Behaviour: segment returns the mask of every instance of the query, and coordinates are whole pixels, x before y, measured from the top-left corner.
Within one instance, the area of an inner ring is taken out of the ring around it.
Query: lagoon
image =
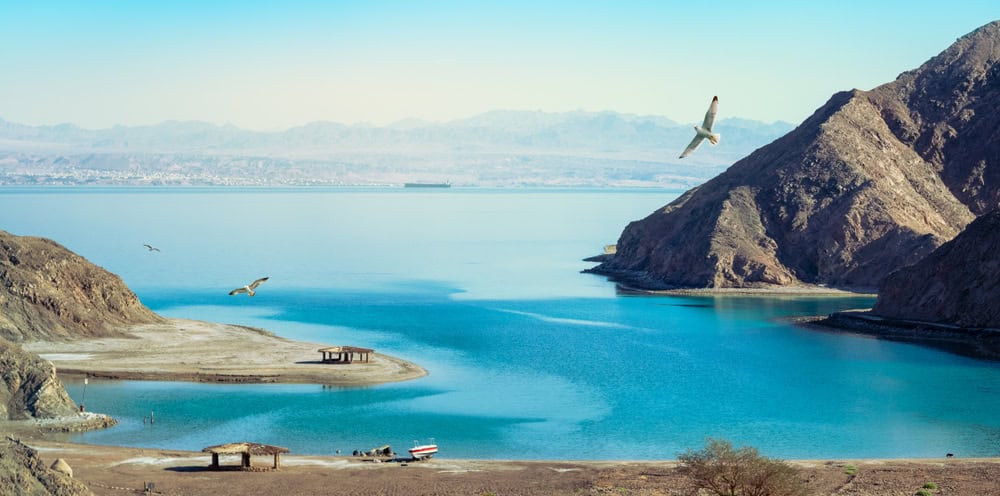
[[[310,385],[228,385],[96,380],[66,385],[75,400],[119,419],[119,426],[72,437],[86,443],[197,450],[209,445],[248,440],[289,447],[296,454],[332,454],[388,444],[403,452],[413,440],[435,437],[443,457],[509,459],[669,459],[713,436],[757,447],[766,455],[787,458],[916,457],[1000,455],[1000,365],[914,345],[804,329],[787,323],[789,318],[871,306],[869,297],[624,296],[605,278],[579,272],[593,264],[581,260],[615,241],[625,225],[666,204],[680,193],[666,190],[328,188],[324,189],[114,188],[0,188],[0,228],[16,234],[49,237],[120,276],[148,307],[164,315],[262,327],[292,339],[365,346],[421,364],[430,374],[415,381],[349,389]],[[229,290],[262,276],[271,276],[254,298],[227,296]],[[142,421],[155,411],[155,425]],[[163,251],[147,252],[143,242]]]

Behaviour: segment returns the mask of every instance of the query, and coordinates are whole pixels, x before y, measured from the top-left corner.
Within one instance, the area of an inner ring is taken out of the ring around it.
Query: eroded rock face
[[[892,271],[913,264],[953,237],[1000,196],[1000,116],[1000,23],[996,21],[968,35],[918,69],[869,92],[857,90],[837,94],[796,129],[731,166],[725,173],[686,193],[662,209],[625,227],[614,257],[591,270],[650,290],[677,287],[763,287],[809,283],[856,290],[873,290]]]
[[[120,329],[125,325],[160,322],[161,318],[145,307],[119,277],[93,264],[53,241],[41,238],[16,236],[0,230],[0,336],[16,342],[34,339],[55,339],[123,335]]]
[[[914,265],[900,269],[886,278],[879,290],[879,297],[871,313],[880,316],[895,319],[916,320],[975,328],[983,327],[1000,328],[1000,227],[1000,209],[982,216],[972,223],[960,234]]]
[[[53,418],[75,414],[77,410],[75,403],[70,399],[56,373],[55,367],[49,362],[42,359],[37,355],[26,351],[17,345],[0,338],[0,395],[0,419],[13,420],[22,420],[36,418]]]
[[[7,495],[22,495],[83,496],[93,496],[93,494],[85,485],[58,471],[48,468],[34,450],[15,439],[7,438],[0,440],[0,494]]]
[[[958,40],[946,50],[915,70],[900,75],[897,80],[872,91],[871,98],[881,111],[883,118],[897,137],[938,169],[943,180],[953,194],[978,216],[990,211],[1000,203],[1000,116],[997,111],[1000,95],[1000,22],[993,22]]]

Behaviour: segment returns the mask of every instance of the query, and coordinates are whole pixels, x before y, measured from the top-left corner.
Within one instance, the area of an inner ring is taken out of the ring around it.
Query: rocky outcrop
[[[878,300],[870,313],[884,318],[914,320],[972,328],[1000,328],[1000,277],[1000,209],[982,216],[972,223],[960,234],[914,265],[900,269],[886,278],[880,288]]]
[[[873,90],[869,97],[880,110],[883,118],[897,138],[934,166],[951,192],[978,216],[990,211],[1000,203],[1000,116],[997,110],[1000,99],[1000,22],[993,22],[956,41],[952,46],[917,69],[900,75],[896,81]]]
[[[1000,22],[994,22],[958,40],[953,46],[918,69],[901,75],[897,80],[868,92],[857,90],[837,94],[796,129],[731,166],[725,173],[686,193],[657,212],[628,225],[619,239],[615,257],[590,270],[642,288],[661,289],[685,287],[742,288],[793,285],[806,283],[869,291],[896,269],[913,264],[956,235],[1000,195],[1000,124],[995,108],[1000,106]]]
[[[77,410],[75,403],[71,400],[57,376],[55,367],[49,362],[42,359],[37,355],[23,350],[18,345],[0,338],[0,404],[0,419],[15,420],[53,418],[75,414]]]
[[[41,238],[16,236],[0,230],[0,336],[16,342],[34,339],[56,339],[123,335],[121,330],[124,325],[161,322],[161,318],[145,307],[119,277],[93,264],[53,241]]]
[[[0,494],[16,496],[20,495],[29,496],[93,496],[92,492],[82,483],[65,474],[47,467],[35,450],[14,439],[8,438],[0,441]]]

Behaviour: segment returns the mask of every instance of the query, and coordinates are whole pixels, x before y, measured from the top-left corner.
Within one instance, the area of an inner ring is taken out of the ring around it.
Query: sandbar
[[[376,352],[371,354],[369,362],[355,360],[351,363],[322,363],[319,349],[336,345],[364,346],[364,343],[313,343],[289,340],[257,328],[184,319],[168,319],[163,323],[130,326],[126,331],[133,337],[81,339],[69,341],[34,341],[21,344],[24,348],[53,363],[60,375],[83,375],[110,379],[242,383],[305,383],[341,386],[361,386],[414,379],[427,375],[425,369],[413,363]]]

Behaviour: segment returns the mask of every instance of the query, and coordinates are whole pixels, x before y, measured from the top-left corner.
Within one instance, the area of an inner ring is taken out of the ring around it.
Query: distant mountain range
[[[734,164],[728,170],[646,217],[627,226],[619,239],[616,255],[593,270],[646,288],[705,287],[709,288],[786,286],[807,283],[850,289],[874,290],[893,271],[917,262],[963,230],[975,218],[997,208],[1000,195],[1000,24],[997,20],[965,36],[920,67],[870,91],[855,90],[838,93],[796,129]]]
[[[696,154],[683,160],[676,158],[693,136],[691,124],[680,124],[663,117],[601,112],[492,111],[463,120],[434,123],[411,119],[384,126],[348,125],[332,122],[315,122],[278,132],[248,131],[231,125],[170,121],[155,125],[89,130],[72,125],[30,126],[0,120],[0,184],[400,184],[410,181],[439,181],[456,185],[505,186],[527,185],[636,186],[689,187],[709,179],[740,158],[789,131],[794,126],[783,122],[769,124],[743,119],[721,119],[715,129],[722,134],[722,145],[701,147]]]

